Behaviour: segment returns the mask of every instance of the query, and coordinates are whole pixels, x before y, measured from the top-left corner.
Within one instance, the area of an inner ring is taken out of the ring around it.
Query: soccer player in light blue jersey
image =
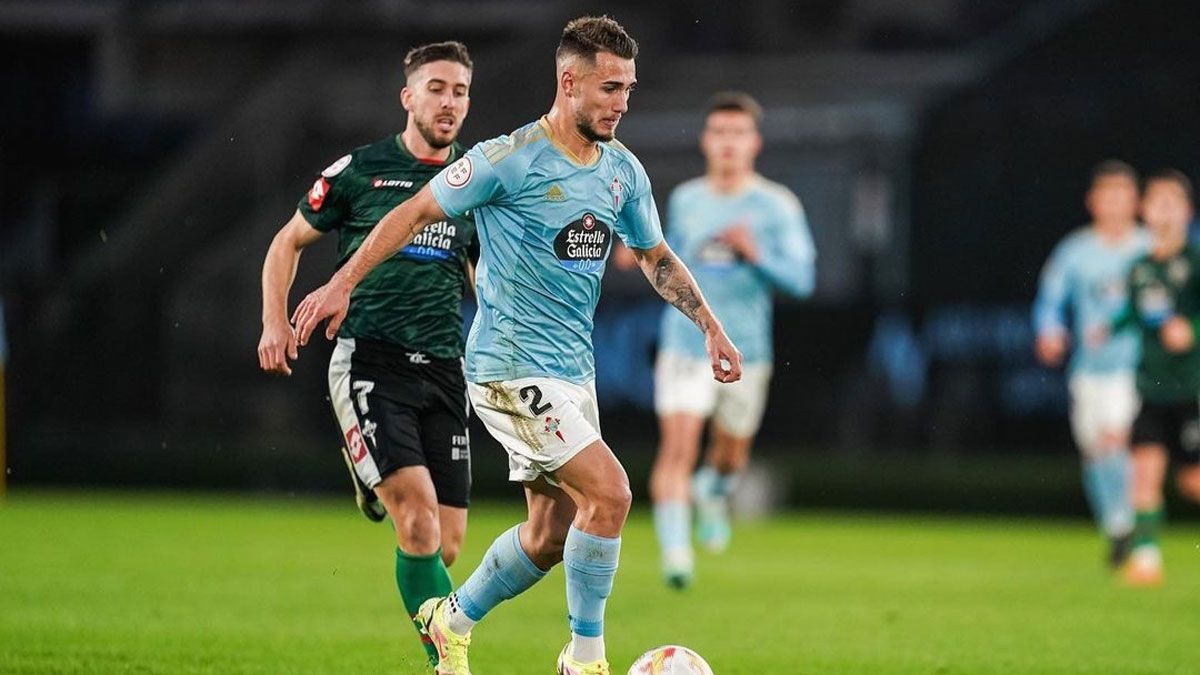
[[[637,44],[610,18],[584,17],[566,25],[556,55],[557,93],[548,115],[509,134],[478,145],[381,220],[362,245],[326,285],[306,297],[294,314],[299,342],[304,344],[320,321],[330,317],[325,336],[332,339],[346,312],[350,292],[369,270],[408,243],[425,225],[473,211],[482,248],[476,283],[479,307],[467,341],[466,374],[470,396],[478,417],[509,454],[509,479],[524,483],[529,518],[498,537],[468,580],[447,598],[428,600],[418,617],[439,651],[438,674],[469,674],[467,654],[472,627],[496,605],[527,590],[559,562],[564,562],[571,640],[559,656],[557,671],[564,675],[608,675],[603,634],[604,610],[618,563],[621,531],[632,499],[624,469],[600,436],[591,337],[594,310],[614,232],[624,240],[657,292],[691,319],[703,334],[712,376],[723,383],[741,378],[741,358],[686,267],[664,242],[648,176],[633,154],[613,138],[634,86]]]
[[[1130,166],[1120,161],[1105,161],[1095,169],[1086,201],[1093,223],[1068,235],[1054,250],[1043,270],[1033,312],[1037,356],[1045,366],[1059,367],[1072,343],[1074,348],[1069,365],[1070,417],[1073,434],[1083,458],[1083,480],[1086,496],[1101,529],[1109,541],[1109,562],[1114,568],[1122,566],[1129,553],[1134,518],[1130,500],[1130,431],[1139,406],[1134,373],[1139,353],[1138,338],[1133,330],[1106,336],[1105,328],[1126,303],[1126,278],[1134,261],[1148,250],[1149,237],[1137,224],[1138,176]],[[1087,339],[1093,335],[1105,335],[1100,341]]]
[[[748,462],[751,446],[763,416],[772,368],[772,302],[775,289],[797,297],[807,297],[814,288],[815,251],[801,204],[790,190],[755,173],[755,162],[763,142],[758,130],[762,110],[754,99],[744,93],[728,92],[715,95],[708,108],[700,145],[706,160],[706,174],[679,185],[672,193],[667,210],[667,236],[670,244],[692,271],[715,312],[743,353],[743,379],[734,385],[718,387],[712,382],[703,338],[673,311],[664,313],[655,376],[655,406],[660,422],[660,445],[650,483],[664,575],[669,586],[685,588],[693,578],[694,559],[691,545],[689,488],[697,510],[700,542],[712,551],[724,550],[730,539],[727,497],[738,475]],[[710,417],[709,445],[704,464],[693,477],[705,422]]]

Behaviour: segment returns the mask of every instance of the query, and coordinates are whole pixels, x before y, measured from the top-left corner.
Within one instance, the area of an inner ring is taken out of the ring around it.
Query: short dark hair
[[[410,50],[406,55],[403,62],[405,77],[409,77],[421,67],[429,63],[439,61],[449,61],[461,64],[469,70],[473,70],[473,65],[467,48],[463,43],[456,41],[446,41],[418,46]]]
[[[716,112],[738,112],[747,114],[752,118],[756,126],[760,123],[763,111],[761,105],[749,94],[738,91],[723,91],[715,94],[709,99],[705,112],[705,118]]]
[[[1151,183],[1158,182],[1169,182],[1174,183],[1182,189],[1189,203],[1194,204],[1194,195],[1193,184],[1186,174],[1176,169],[1163,169],[1148,176],[1145,182],[1147,189]]]
[[[638,44],[617,21],[607,16],[587,16],[577,18],[569,22],[564,29],[556,53],[556,61],[572,56],[586,57],[594,63],[597,53],[607,52],[624,59],[635,59],[638,52]]]
[[[1130,165],[1123,161],[1115,159],[1108,159],[1097,164],[1093,169],[1091,175],[1091,185],[1094,186],[1100,179],[1111,177],[1124,177],[1130,179],[1136,186],[1140,180],[1137,171]]]

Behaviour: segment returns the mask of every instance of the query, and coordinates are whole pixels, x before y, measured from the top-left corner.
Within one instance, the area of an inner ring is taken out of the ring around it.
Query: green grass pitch
[[[1123,589],[1099,565],[1100,542],[1085,522],[801,513],[739,527],[729,554],[699,557],[697,586],[681,595],[660,584],[651,525],[645,511],[634,511],[605,625],[614,673],[621,674],[641,651],[658,644],[682,643],[708,657],[717,675],[756,674],[1135,674],[1200,673],[1200,531],[1194,525],[1168,526],[1166,586],[1156,590]],[[392,538],[388,526],[367,523],[346,499],[17,491],[0,508],[0,673],[264,673],[419,673],[419,653],[392,582]],[[527,594],[498,608],[475,631],[471,662],[477,675],[553,673],[555,657],[567,639],[562,572],[557,570]],[[520,517],[518,506],[489,504],[473,509],[464,556],[452,571],[462,581],[493,537]]]

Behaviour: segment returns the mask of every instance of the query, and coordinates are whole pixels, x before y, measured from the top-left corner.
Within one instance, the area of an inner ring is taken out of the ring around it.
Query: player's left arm
[[[739,380],[741,376],[741,353],[727,336],[721,324],[705,300],[698,285],[688,269],[665,242],[661,240],[651,248],[631,248],[640,268],[660,296],[686,316],[703,332],[715,379],[727,383]]]
[[[778,219],[773,222],[767,232],[767,238],[757,265],[776,287],[788,294],[801,298],[811,296],[815,286],[815,267],[816,253],[806,217],[799,201],[793,198],[780,206]]]

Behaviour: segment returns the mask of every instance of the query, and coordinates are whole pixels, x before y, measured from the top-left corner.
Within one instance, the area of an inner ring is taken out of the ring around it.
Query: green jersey
[[[460,358],[463,353],[461,302],[467,281],[466,266],[476,248],[475,228],[472,218],[455,218],[429,225],[410,244],[370,272],[353,291],[347,316],[339,331],[340,337],[369,339],[400,346],[440,359]],[[314,228],[323,232],[338,230],[339,267],[349,259],[379,220],[396,206],[411,197],[448,164],[464,154],[462,148],[455,144],[446,163],[417,159],[406,149],[399,134],[352,151],[325,169],[299,204],[299,211]]]
[[[1200,338],[1200,253],[1188,247],[1170,259],[1158,260],[1148,255],[1135,261],[1128,277],[1128,303],[1114,321],[1114,332],[1133,325],[1140,332],[1141,352],[1137,375],[1137,388],[1146,401],[1161,403],[1195,401],[1200,394],[1200,350],[1195,347],[1181,354],[1172,353],[1165,348],[1160,337],[1161,328],[1167,320],[1177,316],[1186,319]]]

